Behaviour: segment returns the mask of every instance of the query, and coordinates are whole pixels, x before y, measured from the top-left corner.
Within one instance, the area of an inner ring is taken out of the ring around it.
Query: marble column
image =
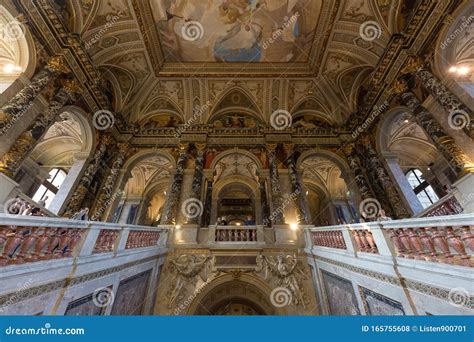
[[[204,227],[209,226],[211,223],[211,214],[212,198],[213,182],[213,178],[212,171],[208,177],[206,174],[206,188],[204,200],[204,208],[202,217],[201,226]]]
[[[68,205],[63,216],[67,217],[71,217],[74,213],[80,210],[85,197],[89,187],[95,175],[101,164],[103,158],[107,149],[114,141],[113,137],[108,133],[106,133],[101,136],[101,139],[92,159],[89,164],[76,189],[74,193],[71,197],[69,201]]]
[[[388,167],[400,190],[403,193],[407,207],[409,207],[413,214],[415,215],[424,210],[424,209],[415,193],[406,176],[400,166],[398,160],[397,156],[389,154],[384,153],[383,155]]]
[[[167,202],[163,219],[163,224],[175,224],[178,214],[179,204],[183,179],[184,170],[185,168],[188,155],[187,156],[188,144],[183,144],[179,146],[179,148],[176,169]]]
[[[303,224],[308,224],[309,220],[309,216],[306,211],[307,205],[306,205],[301,183],[298,175],[296,166],[294,158],[294,144],[285,144],[285,149],[287,152],[287,157],[285,163],[288,169],[292,190],[292,197],[295,198],[294,203],[296,211],[298,223]]]
[[[349,163],[350,169],[353,171],[354,175],[355,182],[359,190],[362,199],[374,198],[374,195],[372,193],[364,175],[363,168],[360,160],[357,154],[354,143],[350,143],[343,146],[343,151]]]
[[[8,177],[13,177],[18,170],[21,164],[33,149],[38,141],[57,119],[61,108],[73,99],[75,93],[79,92],[79,87],[76,81],[69,80],[64,82],[63,86],[53,98],[45,112],[38,115],[33,123],[28,127],[27,131],[21,134],[10,149],[0,160],[0,172],[5,173]]]
[[[119,190],[115,194],[113,191],[117,182],[119,178],[119,174],[124,163],[128,157],[131,151],[131,146],[127,143],[122,143],[117,146],[117,151],[110,170],[109,174],[106,179],[102,188],[99,193],[98,198],[89,216],[90,216],[91,220],[102,220],[107,211],[107,208],[113,203],[117,196],[121,196],[123,192]]]
[[[270,222],[269,215],[270,217],[267,198],[266,183],[265,179],[260,179],[259,182],[259,186],[261,201],[262,221],[264,225],[268,224]],[[261,223],[257,222],[255,223],[259,224]]]
[[[454,141],[443,129],[438,122],[434,119],[429,111],[424,107],[420,103],[413,92],[410,91],[405,81],[399,80],[394,87],[395,91],[400,92],[403,103],[413,111],[413,115],[416,121],[430,138],[435,146],[458,175],[458,177],[472,171],[473,166],[467,157]]]
[[[362,143],[364,148],[369,166],[375,173],[378,182],[385,192],[391,207],[392,207],[396,218],[401,218],[410,217],[409,213],[405,207],[396,187],[395,186],[386,171],[384,166],[377,153],[368,135],[362,138]]]
[[[457,112],[461,115],[458,122],[454,116],[453,119],[453,125],[455,125],[459,122],[468,136],[473,137],[473,112],[455,95],[443,84],[439,80],[436,76],[426,69],[421,59],[416,56],[410,56],[402,72],[413,74],[420,81],[423,86],[444,109],[449,113]]]
[[[58,191],[52,200],[48,208],[48,210],[58,215],[66,205],[69,196],[73,191],[75,187],[80,180],[80,176],[81,172],[86,164],[90,153],[83,152],[79,152],[74,155],[74,163],[68,171],[65,179],[61,185]]]
[[[272,212],[270,215],[271,220],[273,224],[284,224],[284,217],[283,212],[284,210],[282,196],[280,187],[280,183],[276,153],[277,144],[267,144],[267,153],[269,165],[270,177],[270,183],[272,192],[271,196],[272,200]]]
[[[203,174],[204,160],[206,145],[204,144],[196,144],[196,152],[195,169],[192,182],[191,190],[191,194],[190,198],[193,198],[200,202],[201,200],[201,194],[203,179]],[[189,218],[187,223],[198,224],[202,214],[202,212],[195,217]]]
[[[47,63],[43,69],[34,76],[29,84],[27,85],[10,100],[0,108],[0,128],[5,128],[0,130],[0,136],[5,134],[8,129],[6,129],[8,124],[16,121],[32,106],[34,100],[45,88],[51,84],[53,80],[61,74],[69,73],[70,71],[65,62],[63,57],[59,56],[53,56]]]

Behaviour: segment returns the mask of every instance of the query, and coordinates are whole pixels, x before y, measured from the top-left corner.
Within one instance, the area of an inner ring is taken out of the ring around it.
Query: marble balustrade
[[[231,227],[217,227],[215,234],[215,242],[257,242],[257,228],[243,227],[233,226]]]
[[[167,244],[168,227],[146,227],[87,221],[80,221],[61,218],[0,214],[0,267],[9,265],[36,262],[46,260],[88,255],[92,254],[149,247],[163,247]]]
[[[353,250],[356,254],[362,252],[430,262],[444,263],[468,267],[474,267],[474,236],[473,232],[474,214],[455,215],[430,217],[343,225],[312,228],[305,228],[306,247],[311,248],[317,248],[322,247],[347,250]]]

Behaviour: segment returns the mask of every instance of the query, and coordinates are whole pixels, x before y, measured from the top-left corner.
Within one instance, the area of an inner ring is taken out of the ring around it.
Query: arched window
[[[47,208],[58,191],[60,187],[67,175],[65,171],[61,169],[57,168],[53,168],[49,173],[49,178],[43,182],[34,195],[33,200],[38,203],[41,204]]]
[[[428,207],[434,203],[439,199],[433,189],[423,177],[422,172],[418,169],[410,169],[406,174],[407,179],[418,198],[424,208]]]

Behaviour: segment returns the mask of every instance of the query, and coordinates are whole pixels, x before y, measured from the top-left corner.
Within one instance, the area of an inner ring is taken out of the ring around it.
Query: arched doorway
[[[278,315],[283,314],[284,308],[278,308],[272,305],[270,298],[270,291],[265,284],[258,279],[248,275],[243,275],[238,279],[232,278],[234,277],[228,274],[216,279],[206,287],[204,291],[194,299],[189,308],[187,314],[192,315]]]
[[[243,225],[249,216],[255,219],[255,194],[249,186],[242,183],[237,182],[228,184],[221,189],[217,197],[217,217],[225,217],[227,221],[230,225]]]

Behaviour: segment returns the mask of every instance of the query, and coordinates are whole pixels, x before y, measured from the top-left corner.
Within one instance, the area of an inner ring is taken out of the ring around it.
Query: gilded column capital
[[[406,81],[402,79],[397,79],[392,85],[389,91],[390,94],[395,95],[402,93],[407,92],[409,89],[408,85]]]
[[[82,91],[82,90],[79,84],[76,80],[64,80],[62,83],[63,87],[67,92],[72,93],[81,93]]]
[[[354,153],[355,147],[355,143],[347,143],[342,146],[342,150],[346,156],[352,155]]]
[[[272,152],[276,152],[275,151],[277,147],[277,144],[275,143],[268,143],[266,144],[268,151]]]
[[[62,73],[70,73],[71,71],[70,69],[67,65],[65,61],[63,56],[53,56],[47,63],[47,65],[51,70]]]
[[[421,69],[423,68],[423,61],[419,56],[411,55],[407,58],[407,59],[401,71],[402,74],[410,74],[415,73]]]

